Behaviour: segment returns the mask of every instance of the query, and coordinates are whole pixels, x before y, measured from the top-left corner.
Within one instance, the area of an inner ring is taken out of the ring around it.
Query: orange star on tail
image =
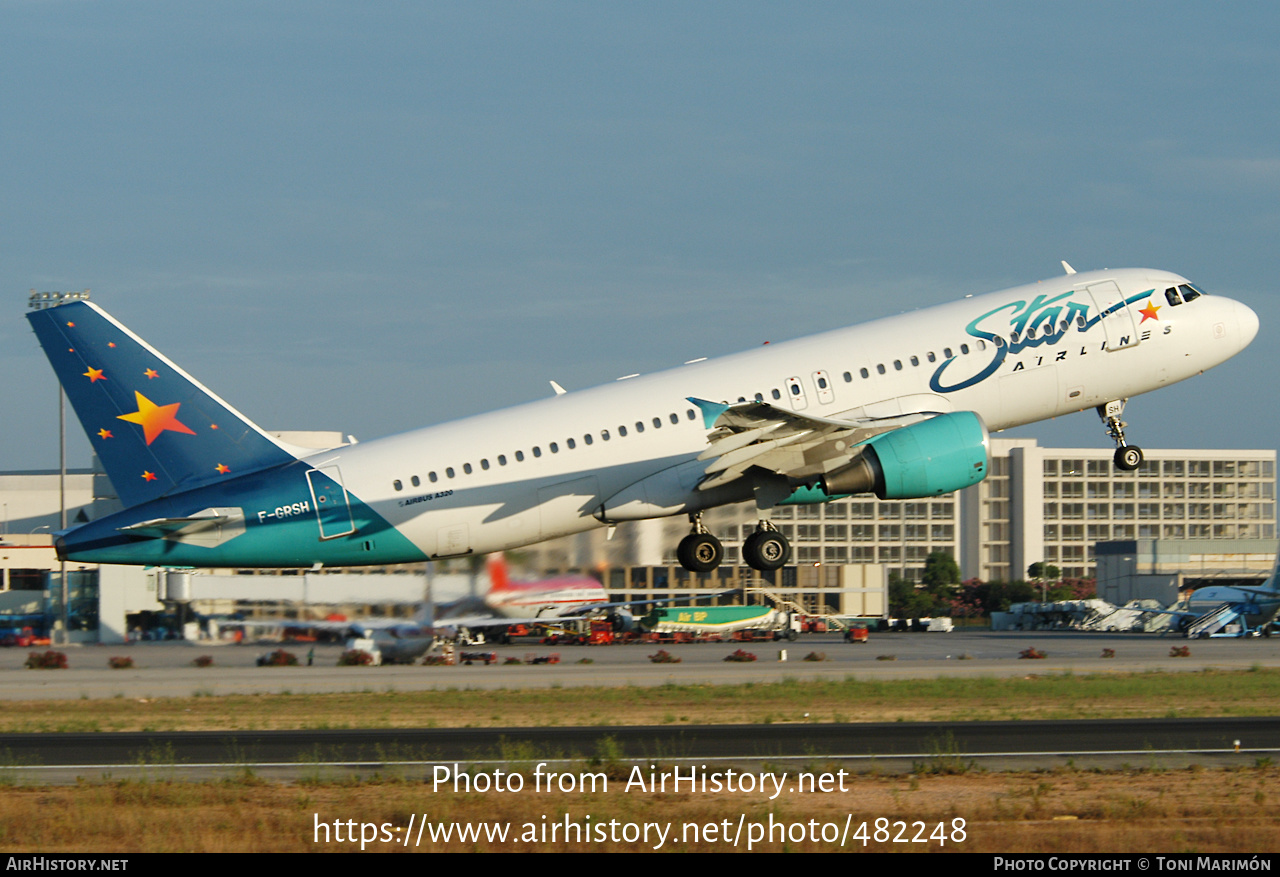
[[[163,431],[173,431],[193,435],[197,433],[177,420],[176,415],[181,403],[160,406],[156,405],[140,393],[135,391],[136,401],[140,410],[130,414],[117,416],[119,419],[138,424],[143,427],[146,445],[150,445]]]

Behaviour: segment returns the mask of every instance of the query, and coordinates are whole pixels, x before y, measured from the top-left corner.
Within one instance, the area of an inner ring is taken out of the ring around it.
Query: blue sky
[[[341,430],[365,439],[543,396],[552,378],[570,389],[1054,275],[1065,258],[1078,269],[1137,266],[1170,269],[1255,307],[1263,323],[1253,347],[1215,372],[1130,403],[1131,440],[1148,447],[1275,447],[1276,287],[1280,210],[1280,13],[1264,4],[1136,3],[276,3],[0,2],[0,267],[9,304],[0,315],[0,470],[57,466],[55,381],[23,317],[28,289],[92,289],[93,299],[265,428]],[[1109,446],[1095,416],[1089,412],[1016,432],[1056,445]],[[89,444],[75,430],[70,463],[87,465]]]

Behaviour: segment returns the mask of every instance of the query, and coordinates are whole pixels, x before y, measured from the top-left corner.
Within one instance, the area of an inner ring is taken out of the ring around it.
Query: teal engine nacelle
[[[971,411],[938,415],[928,420],[875,436],[862,445],[862,451],[850,464],[823,477],[818,486],[828,497],[873,492],[879,499],[908,499],[942,495],[968,487],[983,480],[988,470],[988,433],[980,417]]]

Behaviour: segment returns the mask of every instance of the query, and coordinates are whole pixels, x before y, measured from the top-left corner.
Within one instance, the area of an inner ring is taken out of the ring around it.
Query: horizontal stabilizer
[[[243,510],[238,508],[209,508],[185,517],[163,518],[144,521],[120,528],[120,532],[152,538],[159,538],[212,548],[222,544],[246,532]]]

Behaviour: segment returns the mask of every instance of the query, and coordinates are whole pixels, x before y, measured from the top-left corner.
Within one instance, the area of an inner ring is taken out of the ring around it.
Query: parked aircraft
[[[1186,601],[1173,607],[1172,611],[1180,616],[1179,626],[1189,636],[1211,636],[1233,627],[1241,631],[1261,632],[1269,636],[1271,624],[1280,612],[1280,553],[1270,578],[1257,587],[1215,585],[1199,588],[1192,592]]]
[[[1141,466],[1142,451],[1128,442],[1121,417],[1126,399],[1191,377],[1238,354],[1256,335],[1259,319],[1241,302],[1204,294],[1178,274],[1142,269],[1074,273],[1062,277],[653,373],[551,398],[373,441],[318,452],[294,448],[273,438],[91,302],[77,301],[32,312],[28,318],[126,509],[57,534],[57,553],[70,561],[208,567],[297,567],[415,562],[503,550],[618,522],[687,514],[691,525],[676,554],[686,568],[707,572],[722,560],[723,546],[701,525],[702,510],[729,503],[754,501],[760,521],[743,546],[743,561],[760,570],[785,564],[790,546],[769,520],[773,507],[865,493],[891,500],[941,495],[981,482],[988,469],[988,432],[1097,407],[1123,470]]]
[[[539,618],[578,614],[584,609],[601,608],[618,604],[610,604],[603,586],[598,580],[584,576],[563,576],[529,582],[512,582],[509,577],[506,562],[500,552],[489,556],[486,564],[491,586],[484,598],[485,605],[499,616],[506,618]]]

